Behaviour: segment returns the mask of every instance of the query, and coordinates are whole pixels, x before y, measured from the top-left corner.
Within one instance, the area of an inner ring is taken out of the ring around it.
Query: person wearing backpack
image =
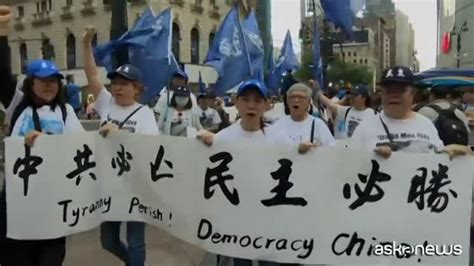
[[[107,76],[111,81],[111,93],[104,87],[99,78],[99,72],[93,55],[92,40],[96,32],[93,27],[87,26],[83,37],[84,57],[84,69],[88,83],[88,93],[94,94],[95,102],[95,109],[100,116],[101,120],[101,127],[99,131],[104,137],[108,136],[111,132],[119,130],[125,130],[131,133],[136,133],[148,135],[159,135],[158,128],[153,111],[147,106],[138,103],[137,101],[144,87],[140,81],[141,76],[140,71],[136,67],[126,64],[107,74]],[[144,266],[146,258],[145,231],[145,223],[142,222],[119,221],[115,222],[106,222],[101,225],[101,243],[104,249],[110,252],[128,266]],[[120,240],[120,229],[122,225],[127,227],[126,245]]]
[[[27,66],[26,77],[21,85],[23,95],[19,103],[15,107],[10,123],[10,136],[24,137],[25,145],[32,147],[36,139],[45,134],[54,135],[80,132],[84,130],[72,107],[66,103],[64,97],[65,89],[62,82],[64,78],[52,61],[45,60],[34,60]],[[41,240],[21,240],[5,239],[1,248],[2,265],[9,266],[38,266],[42,265],[55,266],[62,265],[65,257],[65,237],[55,239]],[[2,75],[0,82],[0,87],[15,91],[15,86],[11,87],[13,79],[10,67]],[[0,5],[0,25],[4,20],[5,13],[10,13],[8,8]],[[5,52],[5,46],[0,46],[0,55]],[[9,202],[9,207],[13,208],[15,203]],[[5,187],[1,198],[5,199]],[[2,201],[1,208],[6,207]],[[2,210],[2,216],[7,216]],[[0,60],[4,63],[9,61]],[[43,192],[47,194],[48,190]]]
[[[455,144],[468,145],[470,129],[468,124],[468,120],[466,116],[456,105],[446,99],[449,92],[450,88],[440,87],[433,87],[430,92],[430,103],[419,109],[418,113],[422,114],[433,122],[444,145]]]
[[[356,85],[351,92],[351,106],[343,106],[330,100],[320,90],[318,94],[320,101],[328,108],[331,113],[335,115],[334,130],[334,135],[337,140],[350,138],[358,125],[366,119],[376,114],[375,112],[371,107],[371,100],[368,87],[364,85]],[[314,81],[310,81],[311,84],[314,84]]]

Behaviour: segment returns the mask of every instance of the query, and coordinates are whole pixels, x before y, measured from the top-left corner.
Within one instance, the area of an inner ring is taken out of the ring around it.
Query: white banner
[[[8,236],[17,239],[49,239],[81,232],[97,227],[102,221],[142,221],[161,228],[181,239],[215,253],[236,257],[292,263],[317,264],[354,263],[436,263],[449,265],[468,263],[471,202],[471,187],[474,170],[473,158],[465,157],[450,161],[447,156],[419,154],[394,153],[389,160],[373,157],[372,153],[340,148],[321,148],[300,156],[295,147],[261,146],[238,142],[208,147],[193,139],[120,133],[112,135],[105,139],[93,132],[76,135],[41,136],[32,149],[25,148],[22,138],[7,139],[6,154]],[[432,255],[443,251],[450,256]],[[403,248],[403,254],[394,254]]]

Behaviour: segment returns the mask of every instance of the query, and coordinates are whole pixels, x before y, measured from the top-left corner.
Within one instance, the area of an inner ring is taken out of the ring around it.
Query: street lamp
[[[469,29],[467,25],[467,21],[464,21],[464,22],[461,26],[457,32],[456,31],[456,26],[454,26],[453,30],[451,33],[451,35],[457,35],[457,52],[456,56],[457,66],[459,69],[460,65],[460,60],[461,56],[460,54],[461,48],[462,34],[465,32],[469,31]]]

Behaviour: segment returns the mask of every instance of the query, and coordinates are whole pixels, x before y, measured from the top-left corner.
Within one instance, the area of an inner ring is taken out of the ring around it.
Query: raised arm
[[[308,84],[313,90],[313,91],[322,104],[323,104],[329,109],[332,114],[337,114],[337,110],[338,104],[333,102],[323,94],[321,90],[319,88],[319,84],[315,81],[311,79],[312,80],[309,80]]]
[[[95,28],[88,26],[85,30],[83,37],[84,61],[84,70],[88,81],[87,92],[94,95],[95,99],[97,99],[100,93],[103,88],[103,86],[100,81],[98,69],[94,58],[92,44],[92,40],[96,32]]]
[[[0,5],[0,58],[2,58],[0,61],[0,89],[1,87],[0,100],[5,108],[9,106],[15,92],[16,86],[16,81],[12,74],[12,71],[9,58],[10,58],[8,39],[11,17],[12,17],[11,11],[9,7]]]

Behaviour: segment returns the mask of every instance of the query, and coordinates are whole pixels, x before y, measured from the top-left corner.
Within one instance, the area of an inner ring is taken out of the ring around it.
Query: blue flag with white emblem
[[[350,0],[321,0],[321,5],[325,12],[325,17],[344,32],[347,38],[352,39],[353,34],[352,29],[354,24],[355,16],[351,8]]]
[[[260,36],[260,32],[258,24],[254,10],[252,10],[246,19],[242,23],[242,27],[244,32],[245,40],[248,50],[253,76],[253,78],[258,80],[263,81],[264,71],[264,51],[263,42]]]
[[[252,76],[252,71],[248,51],[239,17],[239,11],[235,5],[228,13],[215,37],[212,45],[209,50],[205,61],[207,65],[211,66],[215,69],[219,76],[215,86],[215,93],[222,96],[228,90],[239,84],[242,80],[246,80]]]

